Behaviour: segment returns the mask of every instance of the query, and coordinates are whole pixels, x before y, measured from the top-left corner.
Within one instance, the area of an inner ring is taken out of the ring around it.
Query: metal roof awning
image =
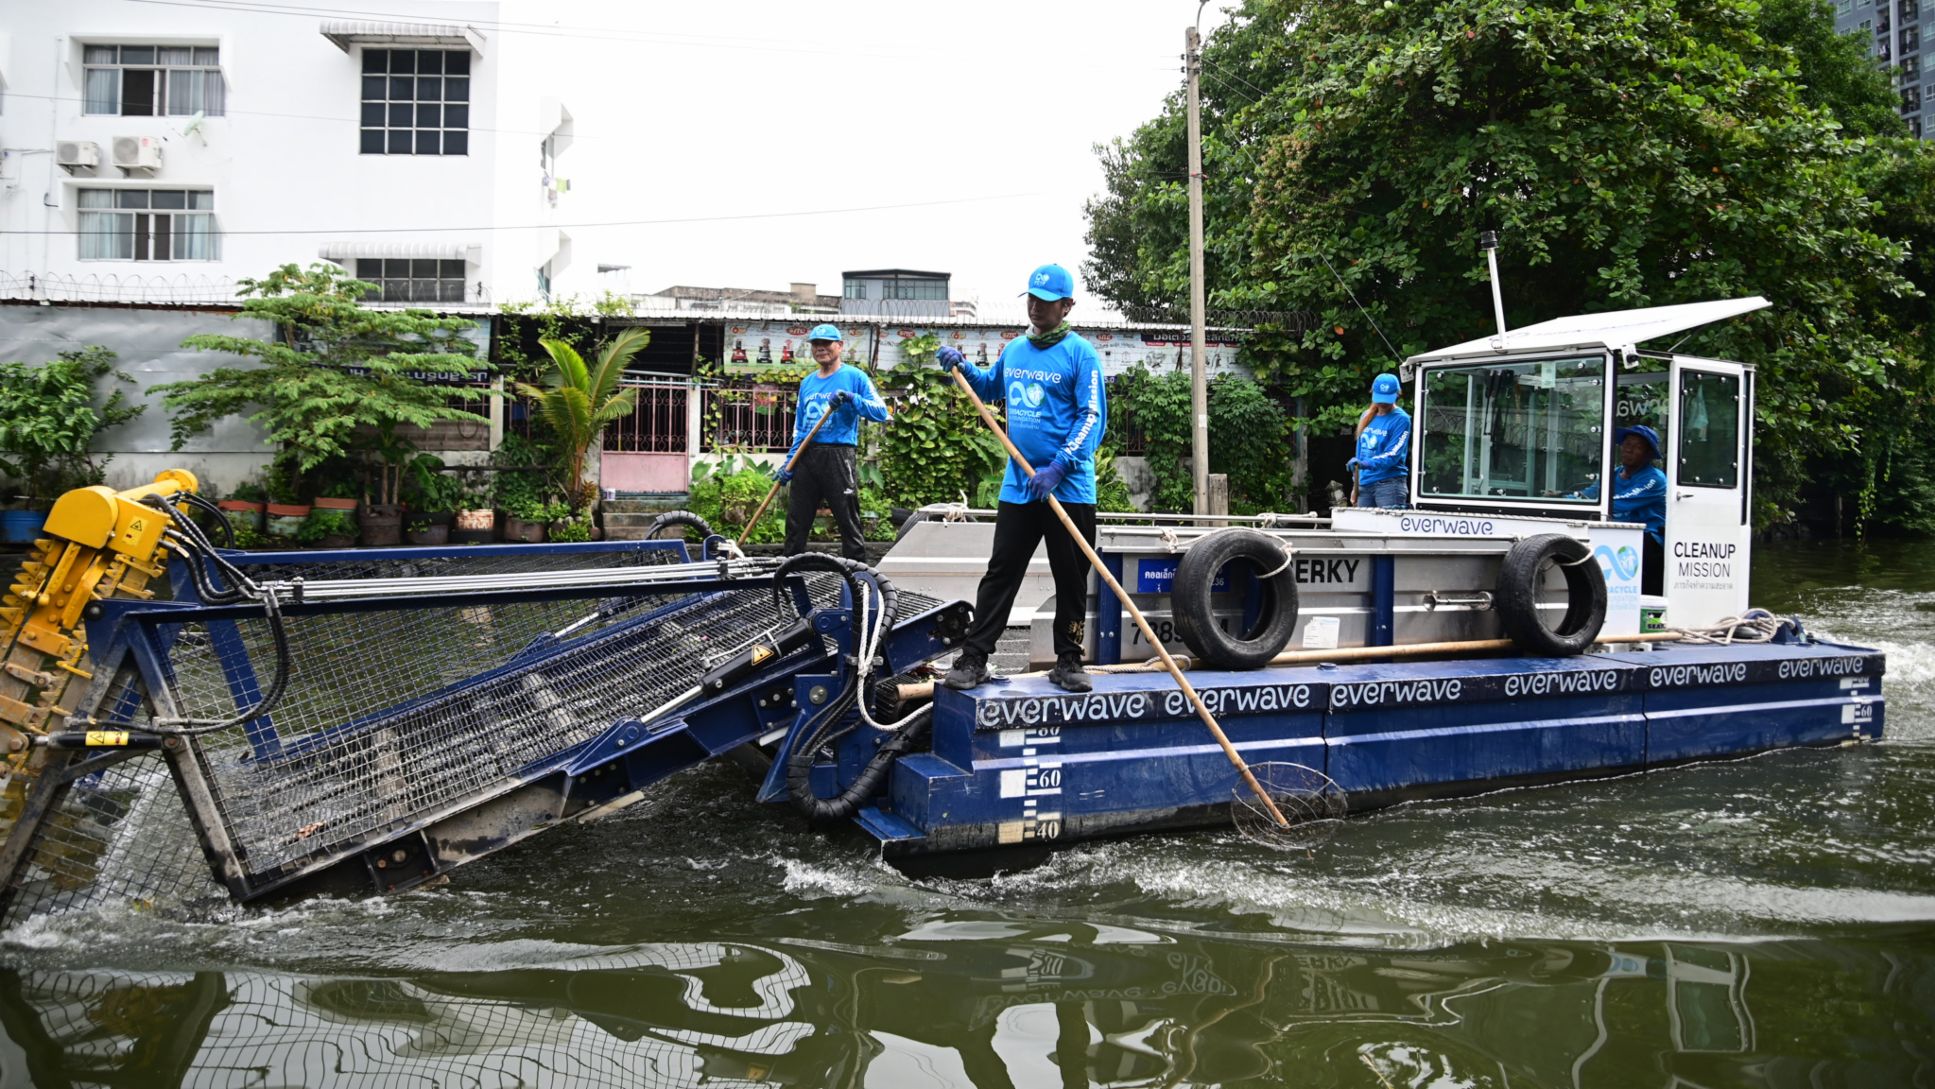
[[[1449,357],[1588,347],[1623,348],[1693,329],[1772,305],[1762,296],[1737,298],[1562,317],[1412,356],[1407,362],[1429,361]]]
[[[323,244],[319,249],[319,257],[331,260],[354,258],[437,259],[448,260],[473,259],[474,252],[482,248],[460,242],[394,241],[336,241]]]
[[[332,20],[321,23],[319,32],[346,53],[351,53],[353,44],[454,46],[468,48],[481,54],[484,37],[472,27],[449,24]]]

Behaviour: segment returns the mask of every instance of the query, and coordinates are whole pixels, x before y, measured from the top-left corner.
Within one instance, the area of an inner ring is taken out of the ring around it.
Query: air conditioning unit
[[[114,166],[128,173],[152,174],[159,170],[161,163],[161,143],[153,137],[118,136],[113,139],[112,145]]]
[[[100,147],[92,141],[58,141],[56,151],[58,165],[72,173],[82,170],[92,171],[98,167],[100,160]]]

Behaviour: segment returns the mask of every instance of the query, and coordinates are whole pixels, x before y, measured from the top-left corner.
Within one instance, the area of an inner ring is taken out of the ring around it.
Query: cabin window
[[[1740,378],[1733,375],[1689,370],[1683,372],[1680,385],[1680,417],[1682,432],[1678,447],[1677,478],[1679,485],[1731,489],[1739,484]]]
[[[1602,428],[1606,391],[1606,358],[1593,356],[1429,369],[1424,378],[1420,492],[1422,496],[1452,499],[1516,499],[1550,505],[1598,506],[1598,501],[1573,494],[1598,478],[1607,444]]]

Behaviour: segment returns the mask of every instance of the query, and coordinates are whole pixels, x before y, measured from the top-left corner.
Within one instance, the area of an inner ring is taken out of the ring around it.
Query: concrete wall
[[[225,420],[178,452],[170,450],[169,416],[151,387],[164,383],[195,378],[218,366],[233,365],[237,359],[180,347],[184,338],[197,333],[223,333],[264,338],[271,332],[267,322],[232,318],[229,312],[0,305],[0,360],[41,362],[53,359],[58,352],[100,344],[116,352],[118,367],[134,378],[138,386],[127,387],[130,397],[148,407],[138,418],[98,435],[95,450],[113,454],[107,468],[107,483],[120,488],[150,481],[162,468],[188,468],[206,484],[224,492],[262,471],[271,453],[259,429],[240,417]]]

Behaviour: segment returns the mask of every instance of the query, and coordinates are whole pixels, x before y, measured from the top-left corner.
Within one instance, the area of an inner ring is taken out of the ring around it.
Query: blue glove
[[[1027,481],[1028,490],[1033,500],[1040,501],[1052,494],[1065,477],[1067,471],[1063,464],[1058,461],[1052,461],[1045,466],[1037,470],[1034,476]]]
[[[774,467],[771,475],[776,482],[783,485],[789,482],[793,478],[794,474],[791,470],[787,469],[783,463]]]
[[[1347,472],[1352,472],[1358,469],[1360,464],[1358,459],[1353,456],[1346,464],[1345,468]]]
[[[965,355],[959,350],[952,347],[942,347],[937,352],[935,358],[938,365],[947,370],[952,370],[961,366],[965,361]]]
[[[848,391],[842,390],[834,392],[829,398],[828,405],[830,410],[838,410],[853,401],[853,394]]]

